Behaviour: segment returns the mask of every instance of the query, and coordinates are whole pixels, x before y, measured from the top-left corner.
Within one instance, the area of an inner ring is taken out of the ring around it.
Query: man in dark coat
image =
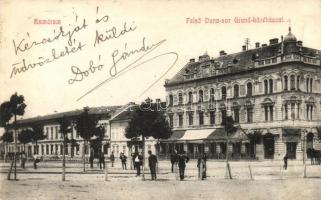
[[[286,153],[283,159],[284,161],[284,166],[283,166],[286,171],[287,169],[288,161],[288,157],[287,153]]]
[[[101,170],[102,168],[105,169],[105,157],[103,152],[101,150],[99,158],[99,164]]]
[[[122,164],[122,168],[126,170],[127,169],[126,165],[127,161],[127,156],[124,155],[124,153],[121,153],[120,158]]]
[[[114,167],[114,163],[115,159],[114,153],[112,150],[110,157],[111,162],[112,166],[113,167]]]
[[[180,180],[184,180],[184,174],[186,166],[186,164],[189,160],[189,157],[187,156],[185,151],[183,151],[179,154],[178,159],[178,163],[180,178]]]
[[[171,164],[171,170],[172,174],[174,171],[174,167],[175,165],[178,161],[178,155],[176,151],[175,151],[171,154],[170,158]]]
[[[148,159],[150,171],[152,180],[156,180],[156,171],[157,157],[155,155],[154,156],[150,150],[148,151],[149,157]]]

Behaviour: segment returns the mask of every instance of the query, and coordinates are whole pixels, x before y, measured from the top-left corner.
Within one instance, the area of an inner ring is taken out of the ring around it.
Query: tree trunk
[[[16,173],[17,169],[17,165],[16,167],[17,161],[17,141],[16,126],[16,115],[15,113],[14,120],[14,138],[15,146],[14,150],[15,148],[14,153],[14,179],[17,180],[17,171]]]
[[[62,181],[65,181],[65,151],[66,145],[65,140],[66,142],[65,134],[62,135],[64,135],[63,138],[63,153],[62,168]]]
[[[35,148],[36,146],[34,154],[38,154],[38,145],[37,140],[35,141],[36,145]]]
[[[230,167],[229,162],[228,147],[229,142],[228,135],[226,132],[227,136],[226,145],[226,169],[227,175],[226,173],[227,177],[227,178],[232,179]]]
[[[85,153],[86,155],[86,140],[84,140],[83,154],[83,172],[85,172],[86,158]]]
[[[142,165],[142,179],[144,182],[145,178],[145,138],[142,134],[142,146],[143,144],[142,149],[143,162]]]

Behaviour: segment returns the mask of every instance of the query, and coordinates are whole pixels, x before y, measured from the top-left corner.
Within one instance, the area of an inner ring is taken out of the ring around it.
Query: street
[[[191,160],[187,165],[186,174],[186,179],[183,181],[176,180],[175,174],[170,172],[170,163],[167,161],[161,161],[159,165],[158,181],[151,181],[148,172],[148,167],[146,170],[146,181],[142,181],[140,177],[135,177],[135,170],[122,170],[118,162],[115,163],[115,167],[111,168],[109,163],[109,170],[108,181],[104,181],[104,171],[99,169],[95,164],[94,169],[88,169],[85,174],[82,171],[82,165],[79,163],[67,163],[67,173],[65,182],[61,182],[61,163],[55,162],[40,163],[38,170],[33,170],[29,162],[26,170],[19,169],[18,177],[19,181],[10,181],[6,180],[6,174],[8,163],[0,163],[1,190],[0,195],[1,200],[12,199],[97,199],[178,199],[271,199],[272,195],[274,199],[320,199],[321,195],[321,165],[307,165],[307,172],[308,178],[302,179],[303,171],[302,162],[294,161],[289,163],[288,171],[280,170],[281,161],[247,162],[242,161],[234,162],[230,162],[231,166],[233,179],[231,180],[225,179],[225,162],[212,161],[208,161],[207,180],[203,181],[199,181],[197,177],[197,170],[195,160]],[[249,169],[250,164],[254,180],[250,180]]]

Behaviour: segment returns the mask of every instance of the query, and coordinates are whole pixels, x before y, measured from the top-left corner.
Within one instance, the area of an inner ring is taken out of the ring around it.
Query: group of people
[[[105,157],[103,152],[102,151],[98,151],[98,160],[97,164],[100,169],[105,169]],[[94,158],[94,154],[95,153],[91,152],[89,158],[90,168],[93,168],[94,160],[95,156]]]
[[[171,172],[174,173],[174,170],[175,166],[178,166],[180,180],[184,180],[185,176],[185,172],[186,164],[187,162],[188,164],[189,158],[184,150],[179,153],[176,152],[178,151],[174,151],[173,155],[172,153],[170,158],[171,164]],[[197,166],[199,170],[199,175],[203,181],[206,177],[206,165],[207,157],[205,153],[202,153],[198,159],[197,164]]]

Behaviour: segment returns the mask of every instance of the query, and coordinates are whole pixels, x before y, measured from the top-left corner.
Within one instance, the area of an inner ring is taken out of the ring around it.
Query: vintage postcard
[[[321,0],[225,0],[166,0],[109,0],[0,0],[0,199],[144,199],[292,199],[321,199]]]

